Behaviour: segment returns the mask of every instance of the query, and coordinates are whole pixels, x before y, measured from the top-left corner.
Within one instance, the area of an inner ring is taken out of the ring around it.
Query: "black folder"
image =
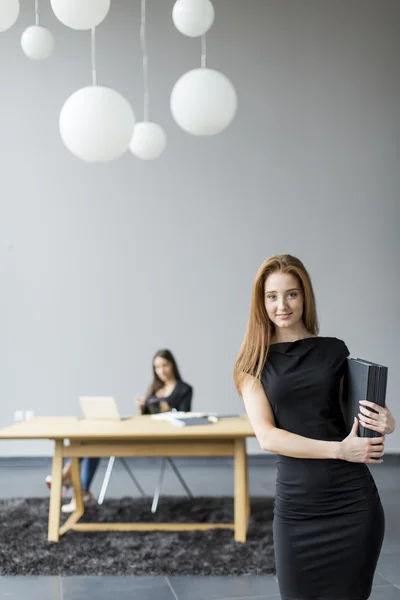
[[[344,380],[343,397],[343,411],[348,432],[350,431],[354,423],[354,419],[360,412],[360,400],[367,400],[385,408],[386,402],[386,393],[388,368],[379,364],[356,358],[348,358]],[[382,435],[359,424],[358,435],[362,437],[372,438],[381,436]],[[365,407],[370,411],[375,412],[371,407]]]

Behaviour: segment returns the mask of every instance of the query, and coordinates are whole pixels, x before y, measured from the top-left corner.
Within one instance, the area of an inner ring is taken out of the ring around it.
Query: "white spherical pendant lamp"
[[[153,160],[159,157],[165,150],[167,141],[166,134],[163,128],[157,123],[146,121],[136,123],[130,145],[130,150],[135,157],[144,160]]]
[[[3,32],[11,28],[15,23],[19,15],[20,9],[20,5],[19,0],[0,0],[0,32]]]
[[[172,19],[177,30],[184,35],[191,37],[197,37],[206,33],[214,22],[215,14],[214,7],[210,0],[177,0],[172,11]]]
[[[177,0],[174,5],[172,15],[174,24],[180,33],[189,37],[197,37],[206,33],[210,28],[214,22],[215,14],[214,7],[210,0]]]
[[[27,28],[22,35],[21,40],[21,46],[26,56],[33,60],[45,60],[51,55],[54,49],[55,42],[53,34],[46,28],[39,25],[34,25]]]
[[[73,29],[80,30],[89,30],[99,25],[107,15],[110,7],[110,0],[51,0],[51,5],[54,13],[59,20],[65,25]]]
[[[135,118],[132,108],[128,101],[118,92],[109,88],[100,86],[90,86],[78,90],[67,99],[61,111],[59,124],[61,137],[65,145],[73,155],[87,162],[106,162],[114,160],[121,156],[129,147],[134,128]]]
[[[237,110],[237,94],[230,80],[224,75],[216,70],[205,68],[198,68],[185,73],[176,83],[171,93],[170,104],[172,115],[179,126],[189,134],[200,136],[211,136],[220,133],[232,122]]]

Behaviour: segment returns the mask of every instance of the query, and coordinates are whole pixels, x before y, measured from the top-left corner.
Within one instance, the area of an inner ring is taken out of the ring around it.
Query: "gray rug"
[[[219,530],[184,532],[69,532],[55,544],[47,542],[47,527],[49,500],[40,498],[22,499],[15,498],[0,501],[0,575],[207,575],[262,575],[275,573],[272,532],[273,498],[252,498],[247,544],[234,542],[232,530]],[[170,497],[162,497],[155,515],[150,513],[151,499],[126,498],[106,500],[103,505],[87,509],[84,521],[122,522],[127,521],[166,522],[170,521],[187,522],[233,522],[233,500],[227,497],[197,497],[193,500]]]

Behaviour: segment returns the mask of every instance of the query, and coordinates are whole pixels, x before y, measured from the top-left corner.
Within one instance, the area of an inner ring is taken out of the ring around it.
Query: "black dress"
[[[277,475],[273,531],[277,574],[282,600],[363,600],[370,596],[372,583],[384,536],[384,513],[374,480],[366,464],[330,459],[298,459],[277,455]],[[344,342],[336,338],[316,337],[272,345],[262,375],[262,383],[273,411],[277,428],[309,438],[330,441],[340,441],[348,436],[339,403],[339,386],[349,352]]]
[[[178,381],[170,395],[167,397],[158,397],[154,394],[147,398],[145,406],[142,414],[159,413],[159,405],[161,401],[166,401],[171,409],[175,409],[178,411],[182,411],[189,412],[191,409],[193,390],[192,386],[183,381]]]

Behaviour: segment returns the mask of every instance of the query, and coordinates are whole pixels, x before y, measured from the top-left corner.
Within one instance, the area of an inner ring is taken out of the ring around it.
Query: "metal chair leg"
[[[106,472],[101,489],[98,501],[99,506],[103,503],[111,475],[115,460],[115,456],[111,456],[109,459]]]
[[[146,497],[146,495],[143,489],[140,484],[136,478],[133,474],[125,458],[121,456],[121,461],[129,476],[139,491],[142,496],[142,497]]]
[[[190,490],[179,471],[174,462],[169,456],[167,459],[166,459],[171,466],[186,492],[189,498],[193,498],[193,495]]]
[[[165,470],[166,462],[166,458],[162,458],[161,470],[160,471],[159,479],[155,492],[151,509],[151,511],[153,514],[156,512],[160,495],[163,479]]]

